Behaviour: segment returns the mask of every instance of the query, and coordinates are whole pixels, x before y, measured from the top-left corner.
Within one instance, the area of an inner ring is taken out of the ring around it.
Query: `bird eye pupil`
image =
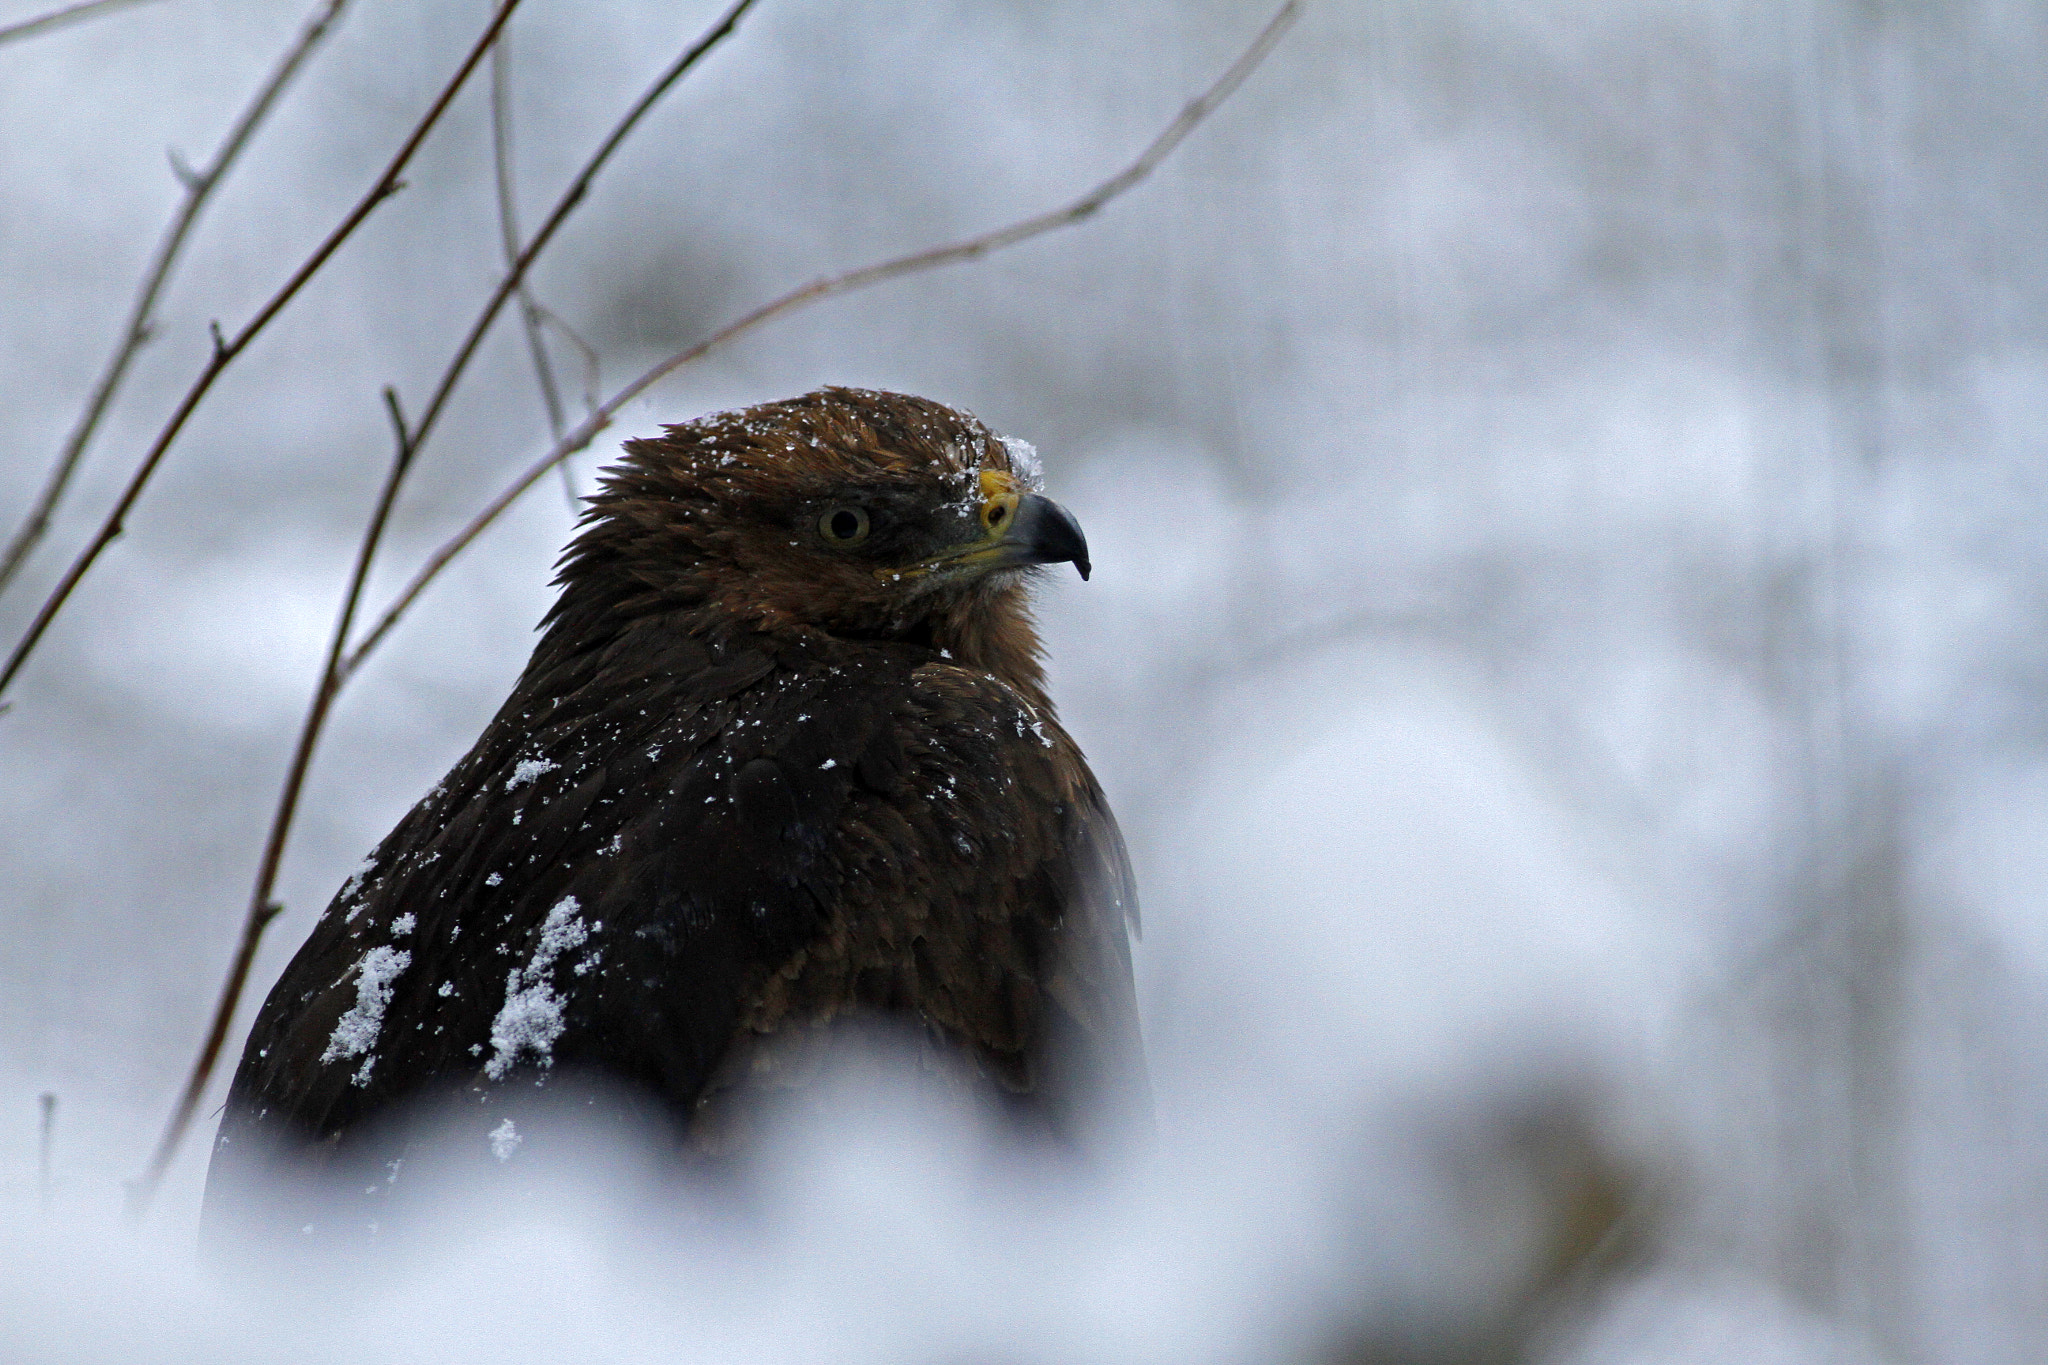
[[[817,524],[819,532],[826,540],[844,545],[857,544],[865,539],[869,531],[869,518],[867,513],[859,506],[841,506],[826,510]]]
[[[1000,504],[991,509],[988,520],[991,526],[998,524],[1003,520],[1006,514],[1006,509]]]

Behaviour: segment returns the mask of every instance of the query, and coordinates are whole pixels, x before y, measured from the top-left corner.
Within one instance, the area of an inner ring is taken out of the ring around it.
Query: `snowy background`
[[[450,1208],[443,1239],[382,1267],[250,1287],[209,1278],[191,1252],[210,1118],[139,1232],[119,1218],[206,1024],[355,541],[390,453],[380,386],[416,408],[500,270],[483,82],[470,88],[393,198],[225,378],[14,691],[0,744],[0,1356],[9,1360],[1402,1361],[2036,1361],[2048,1355],[2048,767],[2048,462],[2048,15],[2031,3],[1319,1],[1250,82],[1147,184],[1079,228],[793,316],[663,383],[572,465],[580,486],[625,435],[829,382],[902,389],[958,405],[1035,444],[1094,549],[1095,581],[1053,577],[1041,598],[1057,699],[1123,817],[1147,907],[1138,973],[1161,1116],[1157,1147],[1091,1182],[996,1158],[970,1121],[878,1098],[868,1121],[786,1136],[745,1219],[631,1196],[630,1157],[593,1151],[590,1178],[508,1209]],[[606,390],[784,288],[1054,206],[1126,162],[1265,22],[1264,0],[766,1],[631,142],[534,275],[538,296],[596,349]],[[296,5],[165,0],[0,48],[0,517],[11,533],[76,415],[178,192],[164,149],[202,160],[304,18]],[[10,644],[207,355],[207,321],[243,321],[370,182],[486,18],[487,0],[358,0],[213,203],[52,539],[0,604]],[[549,482],[458,564],[344,695],[310,787],[238,1030],[347,871],[467,746],[522,666],[572,514]],[[699,3],[530,0],[511,26],[521,208],[529,228],[628,99],[716,13]],[[508,313],[399,505],[372,605],[548,440],[523,341]],[[39,1172],[39,1095],[59,1097],[47,1192]]]

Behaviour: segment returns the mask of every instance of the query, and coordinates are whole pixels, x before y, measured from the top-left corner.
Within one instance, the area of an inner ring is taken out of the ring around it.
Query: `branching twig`
[[[129,1187],[129,1215],[139,1219],[146,1211],[191,1122],[217,1062],[264,931],[283,908],[272,895],[307,773],[330,709],[343,681],[340,665],[361,596],[393,505],[417,449],[393,389],[387,386],[383,395],[395,434],[395,452],[375,509],[366,527],[320,675],[275,809],[237,948],[206,1039],[145,1173]]]
[[[0,673],[1,695],[12,683],[50,625],[104,549],[122,534],[125,520],[179,433],[220,375],[297,294],[381,202],[402,188],[400,175],[494,41],[520,0],[505,0],[495,17],[406,139],[397,154],[373,186],[288,280],[230,340],[215,325],[215,349],[205,369],[187,392],[146,453],[108,517],[45,602]]]
[[[521,249],[444,371],[411,433],[415,447],[423,446],[503,306],[521,286],[534,262],[587,194],[599,172],[640,121],[675,82],[730,33],[755,0],[735,0],[727,11],[647,87],[632,107],[622,116],[566,189],[532,240]],[[507,9],[518,1],[506,0]]]
[[[174,150],[171,154],[172,169],[185,189],[184,200],[169,226],[140,285],[125,328],[30,513],[0,556],[0,594],[5,590],[44,535],[74,473],[137,352],[153,335],[155,305],[203,208],[311,52],[329,32],[349,0],[323,0],[229,132],[210,164],[202,171],[186,166]],[[2,42],[14,30],[0,30]]]
[[[492,53],[491,88],[493,163],[501,242],[507,268],[516,268],[521,249],[513,166],[510,77],[511,57],[510,34],[503,35]],[[523,328],[548,422],[550,440],[560,440],[565,422],[560,394],[542,332],[542,311],[527,280],[522,279],[516,292]],[[561,467],[564,491],[572,511],[575,507],[575,493],[566,462]]]
[[[583,361],[584,370],[581,396],[586,413],[594,411],[599,404],[598,390],[600,385],[601,362],[597,350],[569,324],[557,314],[536,302],[534,306],[536,315],[541,322],[554,329],[576,350]]]
[[[553,466],[587,446],[629,402],[670,373],[778,317],[824,299],[955,262],[976,258],[1087,218],[1146,178],[1177,145],[1261,63],[1299,12],[1299,0],[1287,0],[1243,53],[1204,94],[1189,102],[1171,124],[1128,166],[1067,205],[964,241],[926,250],[816,281],[758,307],[701,342],[662,361],[610,397],[517,478],[430,557],[344,662],[343,677],[354,673],[431,582],[486,529]]]
[[[511,268],[441,378],[431,402],[417,422],[408,423],[391,388],[383,393],[395,434],[397,454],[364,537],[323,668],[276,808],[239,942],[205,1040],[146,1172],[130,1186],[130,1216],[142,1216],[181,1144],[217,1064],[264,931],[282,908],[271,899],[303,785],[334,699],[350,675],[344,659],[355,613],[393,505],[411,464],[497,312],[517,288],[527,269],[587,192],[598,171],[663,93],[734,28],[752,0],[737,0],[721,19],[665,70],[618,123],[564,195],[536,238],[516,254]],[[516,0],[503,0],[496,24],[501,24]]]
[[[147,0],[80,0],[75,3],[27,20],[17,22],[0,28],[0,44],[25,38],[111,11],[147,2]]]

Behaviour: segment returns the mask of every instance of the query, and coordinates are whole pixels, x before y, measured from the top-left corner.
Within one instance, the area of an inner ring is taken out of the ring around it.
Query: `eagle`
[[[657,1124],[678,1153],[713,1158],[745,1145],[770,1100],[801,1095],[860,1026],[907,1041],[935,1083],[981,1096],[1024,1131],[1082,1144],[1093,1115],[1146,1102],[1129,952],[1139,913],[1125,846],[1102,790],[1048,699],[1027,591],[1041,565],[1091,566],[1080,526],[1041,491],[1036,453],[959,410],[902,393],[831,388],[708,417],[625,443],[623,461],[606,470],[558,567],[558,593],[526,670],[479,740],[348,878],[265,1000],[231,1084],[208,1175],[208,1222],[281,1182],[350,1193],[360,1207],[321,1206],[330,1223],[375,1226],[375,1203],[425,1142],[507,1156],[537,1093],[565,1087]]]

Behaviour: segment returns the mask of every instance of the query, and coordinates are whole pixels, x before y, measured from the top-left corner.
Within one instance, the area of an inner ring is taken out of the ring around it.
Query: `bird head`
[[[1036,566],[1071,562],[1088,577],[1086,540],[1071,515],[1039,492],[1035,457],[1023,443],[1001,438],[971,416],[920,397],[829,387],[810,394],[668,427],[662,437],[626,442],[624,462],[607,471],[562,571],[571,592],[581,580],[608,580],[621,611],[686,610],[719,625],[766,630],[811,628],[842,636],[919,640],[977,651],[992,631],[1024,632],[1011,648],[1035,656],[1021,583]]]

